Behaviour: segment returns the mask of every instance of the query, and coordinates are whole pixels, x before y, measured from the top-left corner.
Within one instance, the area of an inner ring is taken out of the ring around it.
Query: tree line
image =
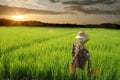
[[[118,24],[107,23],[99,24],[93,24],[85,25],[71,24],[67,23],[65,24],[51,23],[46,23],[38,21],[17,21],[5,19],[0,19],[0,27],[9,26],[23,26],[34,27],[32,26],[38,27],[42,27],[40,26],[45,27],[62,27],[73,28],[77,27],[86,28],[105,28],[116,29],[120,29],[120,25]]]

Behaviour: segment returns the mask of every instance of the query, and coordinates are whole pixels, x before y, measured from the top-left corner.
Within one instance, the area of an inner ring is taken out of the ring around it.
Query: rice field
[[[38,27],[1,27],[0,30],[0,80],[7,80],[5,79],[12,80],[120,80],[120,32],[119,30],[92,28],[85,28],[87,29],[79,28],[54,28],[48,27],[50,28]],[[92,64],[92,69],[93,73],[90,77],[87,73],[87,63],[85,69],[86,70],[77,69],[77,71],[75,77],[72,76],[70,72],[69,67],[72,61],[72,56],[71,51],[72,53],[72,47],[73,43],[79,42],[75,39],[76,34],[82,30],[89,34],[90,38],[90,39],[85,45],[88,50],[89,50],[91,58]]]

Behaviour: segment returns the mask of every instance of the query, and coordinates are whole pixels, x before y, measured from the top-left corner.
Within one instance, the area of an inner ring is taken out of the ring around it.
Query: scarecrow
[[[91,64],[90,55],[88,50],[84,47],[85,43],[89,40],[89,37],[85,32],[81,31],[81,33],[80,31],[76,37],[76,39],[77,39],[81,42],[77,43],[74,43],[73,46],[72,52],[73,60],[71,66],[70,66],[72,74],[75,74],[76,70],[77,67],[83,70],[84,70],[84,68],[87,61],[88,63],[88,71],[87,69],[88,74],[91,74],[92,73]]]

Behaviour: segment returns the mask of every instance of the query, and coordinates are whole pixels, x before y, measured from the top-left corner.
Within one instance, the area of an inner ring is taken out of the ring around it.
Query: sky
[[[93,24],[110,23],[120,23],[120,0],[0,0],[0,18],[4,18],[13,19],[12,15],[13,16],[17,15],[21,15],[23,16],[23,20],[34,20],[43,22],[54,23],[63,23],[80,24]]]

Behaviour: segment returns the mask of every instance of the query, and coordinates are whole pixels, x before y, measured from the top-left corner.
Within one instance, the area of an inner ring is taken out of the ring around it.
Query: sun
[[[17,21],[19,21],[23,20],[24,16],[23,18],[23,15],[16,15],[11,17],[13,18],[13,19]]]

